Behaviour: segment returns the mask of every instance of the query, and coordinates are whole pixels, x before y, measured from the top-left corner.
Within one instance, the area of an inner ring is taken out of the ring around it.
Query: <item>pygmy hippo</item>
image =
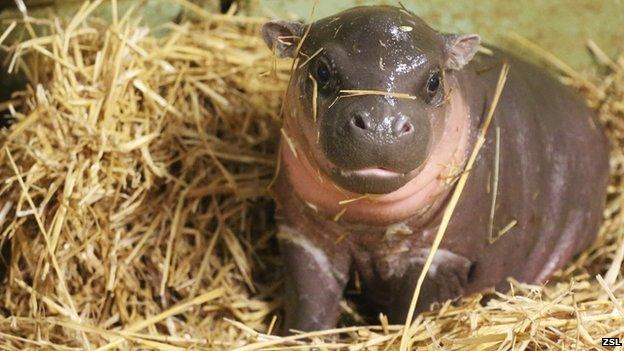
[[[340,312],[339,303],[348,280],[357,274],[367,306],[386,314],[392,322],[404,322],[415,287],[450,195],[475,143],[478,130],[491,103],[503,62],[511,67],[485,143],[473,167],[444,237],[423,285],[416,311],[424,311],[434,302],[443,301],[492,287],[501,290],[508,288],[508,276],[524,282],[541,283],[593,240],[598,230],[605,201],[608,172],[608,150],[606,138],[595,117],[580,98],[541,69],[493,47],[481,51],[479,35],[445,34],[432,29],[421,19],[403,8],[377,6],[353,8],[307,25],[295,22],[270,21],[261,28],[264,40],[279,57],[296,57],[296,63],[285,98],[282,136],[278,171],[272,191],[277,203],[278,235],[287,273],[286,329],[315,330],[334,327]]]

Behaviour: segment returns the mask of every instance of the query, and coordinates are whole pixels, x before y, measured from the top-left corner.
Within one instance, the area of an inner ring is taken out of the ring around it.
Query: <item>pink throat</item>
[[[287,143],[282,140],[280,149],[281,157],[281,171],[284,170],[297,196],[312,208],[332,218],[352,222],[383,225],[404,221],[423,213],[449,192],[451,180],[463,170],[470,136],[470,121],[469,110],[460,94],[452,93],[446,124],[439,141],[432,146],[430,155],[419,173],[409,182],[394,192],[381,195],[366,195],[353,193],[340,188],[327,177],[319,174],[302,152],[294,153]],[[392,172],[380,169],[367,169],[358,171],[368,175],[380,177],[393,174]]]

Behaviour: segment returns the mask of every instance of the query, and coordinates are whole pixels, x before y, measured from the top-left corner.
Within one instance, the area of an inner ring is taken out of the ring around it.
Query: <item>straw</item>
[[[601,337],[624,337],[622,309],[624,297],[622,266],[624,256],[624,57],[610,58],[593,41],[588,43],[600,75],[576,72],[562,60],[524,38],[518,42],[563,75],[560,79],[582,93],[605,127],[611,146],[611,176],[603,223],[597,241],[543,285],[536,286],[509,280],[510,292],[500,293],[489,291],[438,304],[404,325],[389,325],[386,317],[371,319],[374,325],[363,325],[356,305],[342,303],[346,321],[334,329],[282,337],[274,335],[283,323],[283,263],[276,244],[273,206],[267,188],[274,176],[279,137],[295,152],[300,145],[288,135],[282,135],[280,107],[293,63],[287,60],[276,61],[258,33],[265,18],[228,14],[212,14],[186,0],[175,0],[192,15],[181,23],[165,25],[157,38],[139,23],[140,6],[125,13],[112,1],[112,24],[94,17],[98,2],[88,2],[69,19],[34,19],[24,8],[18,19],[6,21],[0,36],[1,47],[9,49],[7,64],[27,77],[28,85],[0,104],[1,111],[13,117],[12,128],[0,130],[0,242],[11,246],[8,275],[0,290],[0,350],[40,349],[59,350],[105,349],[196,350],[293,350],[317,348],[327,350],[397,350],[402,343],[416,349],[467,350],[539,350],[601,349]],[[346,92],[342,97],[369,95],[400,99],[412,96],[365,90]],[[516,225],[513,220],[502,228],[492,228],[494,240]],[[368,195],[345,200],[343,212],[352,201],[368,201]],[[456,185],[470,175],[468,166]]]

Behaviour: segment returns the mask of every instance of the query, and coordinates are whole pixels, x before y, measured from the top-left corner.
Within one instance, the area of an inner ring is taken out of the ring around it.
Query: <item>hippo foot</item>
[[[468,259],[444,249],[438,249],[422,286],[416,308],[416,313],[428,310],[433,303],[454,299],[464,294],[465,288],[469,281],[469,275],[472,264]],[[418,280],[430,251],[429,249],[422,249],[412,258],[412,263],[402,276],[392,278],[389,282],[392,291],[396,291],[396,295],[392,297],[392,301],[386,312],[391,323],[404,323]]]

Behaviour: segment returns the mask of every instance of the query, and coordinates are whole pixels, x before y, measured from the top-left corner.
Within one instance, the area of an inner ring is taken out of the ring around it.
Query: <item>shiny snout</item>
[[[335,182],[346,189],[360,193],[386,193],[394,190],[404,183],[409,173],[421,166],[427,158],[431,137],[431,126],[426,111],[419,111],[417,105],[410,101],[377,96],[360,96],[344,98],[329,109],[321,121],[320,130],[320,138],[321,146],[327,158],[336,168],[333,173]]]

